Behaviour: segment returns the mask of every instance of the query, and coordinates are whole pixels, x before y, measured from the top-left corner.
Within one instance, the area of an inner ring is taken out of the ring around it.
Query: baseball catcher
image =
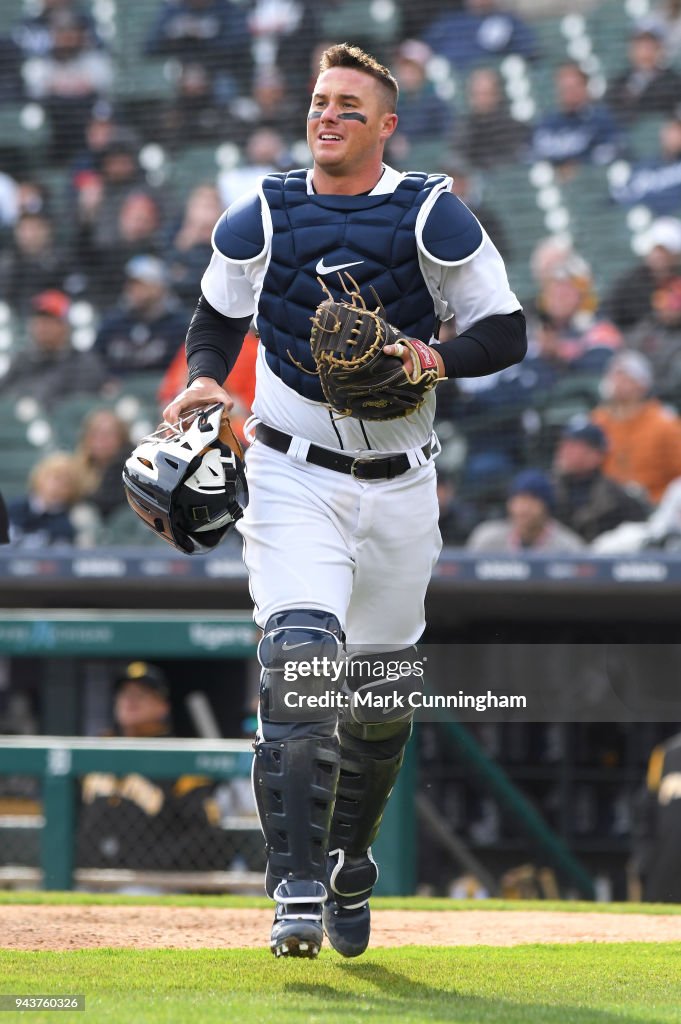
[[[331,408],[344,415],[369,420],[390,420],[409,415],[418,409],[438,379],[438,368],[433,351],[420,340],[408,337],[388,322],[378,296],[373,292],[378,304],[375,310],[368,309],[355,280],[346,272],[350,289],[340,273],[341,284],[350,300],[336,301],[323,280],[319,278],[321,286],[328,297],[319,304],[312,320],[311,347],[324,395]],[[409,351],[410,361],[403,361],[405,348]],[[386,354],[386,345],[395,354]]]

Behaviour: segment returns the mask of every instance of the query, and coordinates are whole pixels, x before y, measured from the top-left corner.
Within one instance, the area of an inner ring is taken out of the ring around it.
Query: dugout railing
[[[67,890],[78,884],[109,888],[116,884],[156,884],[160,889],[169,885],[187,889],[232,889],[257,884],[259,880],[253,873],[233,872],[176,872],[171,876],[166,872],[101,871],[76,868],[74,860],[77,823],[78,779],[90,772],[107,772],[119,776],[134,773],[156,779],[172,779],[179,775],[202,776],[218,781],[250,777],[253,744],[248,740],[149,739],[141,740],[29,736],[25,737],[0,737],[0,774],[35,776],[39,779],[42,796],[42,813],[33,824],[39,828],[40,872],[27,871],[23,865],[17,865],[13,873],[7,866],[0,874],[0,883],[39,881],[39,888]],[[388,894],[408,894],[414,890],[416,855],[414,825],[414,764],[411,756],[406,759],[405,767],[385,816],[381,840],[377,847],[382,869],[381,892]]]

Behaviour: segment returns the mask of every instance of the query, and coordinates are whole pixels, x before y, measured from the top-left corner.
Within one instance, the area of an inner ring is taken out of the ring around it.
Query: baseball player
[[[411,714],[398,706],[377,720],[350,702],[350,710],[298,711],[296,721],[281,712],[289,658],[323,656],[342,663],[345,651],[366,653],[372,664],[370,688],[382,689],[387,659],[412,650],[424,630],[424,594],[441,548],[436,493],[433,378],[486,375],[521,360],[526,350],[525,320],[496,248],[472,213],[452,192],[448,176],[398,172],[382,162],[384,146],[396,128],[398,87],[390,72],[358,48],[341,43],[324,51],[309,110],[307,134],[313,168],[265,176],[258,188],[232,204],[214,227],[212,259],[202,280],[202,294],[187,334],[188,386],[163,412],[170,423],[194,407],[221,402],[227,411],[233,403],[223,387],[254,315],[260,341],[247,467],[250,501],[240,525],[257,622],[264,632],[259,649],[262,673],[253,780],[268,856],[266,890],[276,904],[270,947],[277,956],[316,957],[325,932],[336,951],[351,958],[366,950],[370,929],[369,898],[379,873],[370,852],[411,731]],[[425,380],[428,385],[406,414],[363,385],[361,402],[348,401],[350,415],[339,415],[327,400],[310,335],[329,323],[316,309],[325,295],[344,301],[351,290],[353,309],[380,301],[388,338],[380,358],[397,366],[404,385]],[[437,322],[456,316],[458,337],[439,346],[433,338]]]

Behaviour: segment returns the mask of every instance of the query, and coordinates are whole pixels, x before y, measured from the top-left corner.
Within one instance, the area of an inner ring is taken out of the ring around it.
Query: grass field
[[[267,950],[78,950],[67,952],[0,952],[0,993],[85,994],[86,1013],[35,1011],[25,1018],[32,1022],[144,1024],[350,1024],[369,1021],[373,1024],[457,1024],[615,1024],[632,1021],[659,1024],[681,1021],[681,943],[583,943],[571,945],[532,945],[509,947],[410,947],[373,950],[357,961],[345,961],[328,949],[315,961],[276,961]],[[156,903],[148,898],[88,897],[84,894],[1,894],[0,902],[73,902]],[[377,907],[434,909],[478,907],[482,913],[489,903],[387,899],[376,901]],[[591,904],[506,903],[488,901],[493,909],[597,909],[608,912],[633,909]],[[242,906],[262,905],[260,901],[231,897],[175,897],[159,898],[158,902]],[[2,1020],[18,1020],[20,1015],[10,1012]],[[0,947],[2,943],[2,911],[0,906]],[[681,908],[659,907],[667,914]]]

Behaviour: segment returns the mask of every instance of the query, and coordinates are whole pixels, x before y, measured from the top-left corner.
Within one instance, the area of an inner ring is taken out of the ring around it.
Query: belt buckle
[[[362,479],[356,475],[356,467],[359,465],[363,465],[386,460],[389,457],[382,455],[367,455],[363,456],[358,456],[353,459],[350,468],[350,474],[355,479]]]

